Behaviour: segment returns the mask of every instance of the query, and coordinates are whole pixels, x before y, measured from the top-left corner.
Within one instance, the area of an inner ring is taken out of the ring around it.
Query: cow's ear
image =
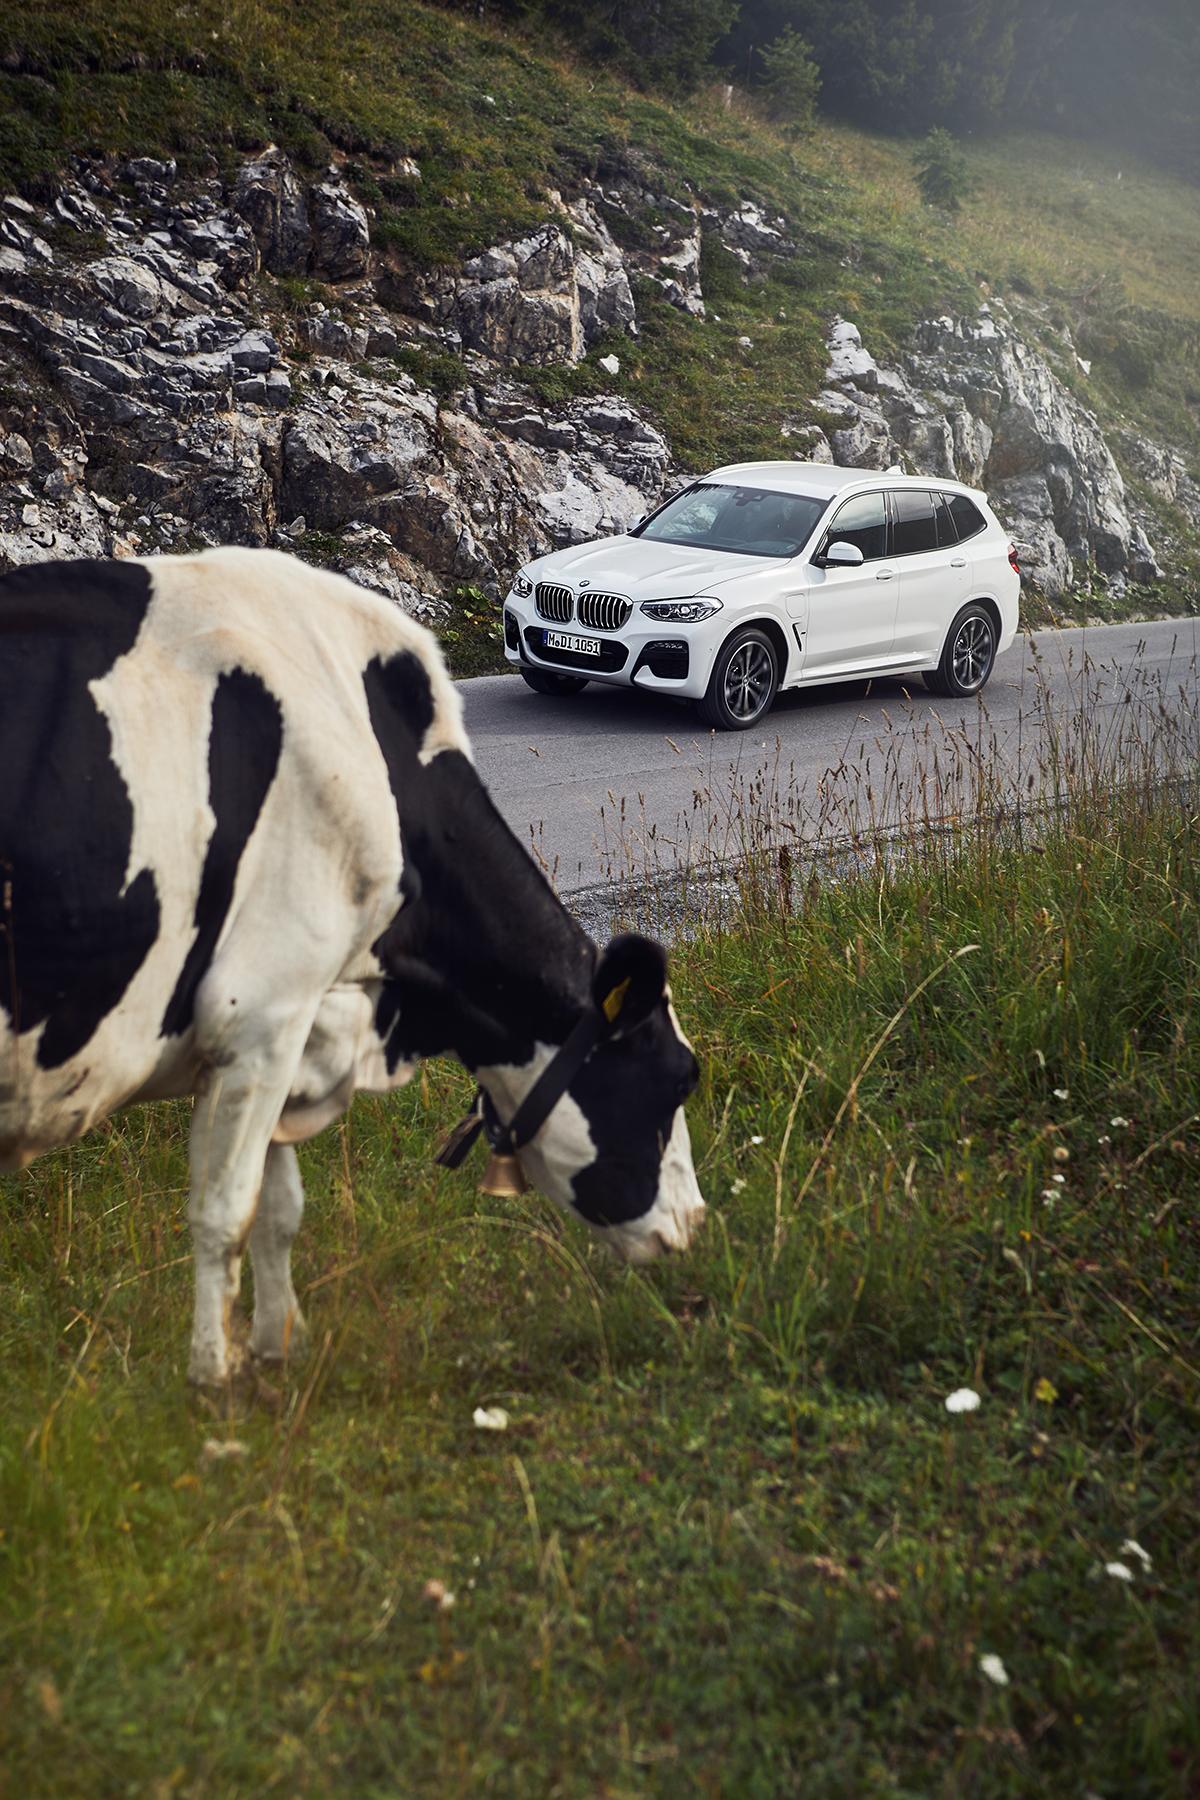
[[[666,989],[667,959],[662,947],[648,938],[632,933],[615,936],[601,956],[593,978],[593,997],[613,1031],[623,1034],[642,1022],[662,999]]]

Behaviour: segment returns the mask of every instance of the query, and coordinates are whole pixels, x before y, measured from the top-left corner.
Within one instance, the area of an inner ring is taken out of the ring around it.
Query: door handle
[[[951,559],[951,567],[958,568],[963,568],[967,566],[967,560],[964,558],[956,558]]]
[[[879,581],[886,581],[893,578],[895,571],[889,568],[876,571],[876,579]]]

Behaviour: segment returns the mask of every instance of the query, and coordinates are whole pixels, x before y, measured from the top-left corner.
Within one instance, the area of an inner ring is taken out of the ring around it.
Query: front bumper
[[[601,633],[573,622],[561,625],[538,616],[532,595],[523,599],[511,591],[504,601],[504,638],[506,659],[515,666],[522,663],[554,673],[579,675],[597,682],[669,694],[689,700],[703,697],[722,637],[720,613],[709,620],[688,624],[652,620],[635,609],[625,626],[616,632]],[[597,643],[600,651],[594,656],[553,647],[546,642],[546,633],[562,633]]]

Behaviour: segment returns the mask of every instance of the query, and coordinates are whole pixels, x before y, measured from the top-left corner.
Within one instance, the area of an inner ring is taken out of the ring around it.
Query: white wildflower
[[[241,1460],[248,1456],[249,1449],[246,1443],[235,1439],[222,1440],[210,1438],[205,1441],[201,1451],[201,1461],[207,1464]]]
[[[1127,1583],[1133,1580],[1133,1572],[1126,1563],[1119,1561],[1112,1561],[1104,1563],[1104,1573],[1116,1580]]]
[[[739,1178],[732,1182],[731,1187],[731,1194],[735,1196],[741,1193],[747,1185],[745,1179]]]
[[[1110,1120],[1110,1124],[1113,1129],[1119,1130],[1128,1127],[1130,1123],[1129,1119],[1120,1115],[1115,1115]]]
[[[1066,1146],[1058,1145],[1053,1149],[1053,1157],[1055,1161],[1062,1162],[1069,1160],[1070,1152]]]
[[[423,1598],[442,1612],[449,1612],[456,1605],[456,1595],[438,1578],[431,1578],[424,1583]]]
[[[960,1388],[947,1396],[944,1401],[945,1409],[952,1414],[972,1412],[980,1407],[980,1395],[971,1388]]]
[[[979,1659],[979,1668],[983,1675],[994,1684],[1000,1687],[1009,1686],[1010,1678],[1001,1657],[994,1653],[983,1653]]]
[[[1103,1148],[1111,1145],[1112,1141],[1111,1135],[1106,1133],[1097,1137],[1096,1142],[1098,1146]]]
[[[500,1407],[483,1408],[478,1406],[473,1412],[473,1422],[476,1427],[482,1430],[502,1432],[508,1428],[509,1417],[506,1411]]]
[[[765,1141],[764,1136],[760,1134],[752,1135],[749,1141],[752,1146],[761,1146]]]
[[[1122,1554],[1132,1556],[1140,1562],[1144,1570],[1149,1571],[1152,1566],[1152,1559],[1143,1547],[1135,1540],[1130,1538],[1123,1541],[1120,1547]]]
[[[1070,1096],[1068,1088],[1055,1088],[1053,1091],[1055,1098],[1061,1101],[1067,1101]]]
[[[1054,1183],[1060,1186],[1066,1185],[1065,1184],[1066,1177],[1060,1173],[1054,1173],[1052,1177]]]

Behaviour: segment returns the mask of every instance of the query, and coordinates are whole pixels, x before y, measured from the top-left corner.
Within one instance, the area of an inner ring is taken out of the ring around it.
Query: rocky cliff
[[[638,335],[638,284],[649,283],[686,317],[704,317],[701,244],[710,233],[747,281],[802,250],[787,219],[766,217],[752,201],[721,209],[656,193],[643,174],[545,199],[545,224],[520,240],[493,246],[455,268],[415,268],[372,243],[371,217],[336,166],[308,181],[271,147],[244,161],[230,180],[182,181],[169,161],[82,162],[48,202],[0,199],[0,567],[53,555],[129,554],[231,541],[289,546],[331,562],[418,614],[437,615],[464,584],[496,593],[513,567],[543,549],[626,527],[684,475],[656,425],[615,390],[621,338]],[[830,320],[825,387],[781,433],[779,455],[956,476],[987,489],[1021,549],[1024,567],[1049,595],[1063,592],[1086,565],[1118,584],[1162,575],[1153,515],[1132,498],[1098,420],[1077,401],[1030,326],[994,298],[970,318],[928,318],[900,357],[877,361],[850,320]],[[1164,498],[1200,530],[1200,492],[1173,452],[1127,433],[1116,448],[1144,492]],[[540,404],[530,383],[532,370],[577,363],[601,344],[613,346],[594,366],[615,388]],[[639,249],[619,248],[606,220],[640,221]],[[405,158],[392,175],[419,188],[421,169]],[[1053,356],[1075,356],[1060,333]]]

